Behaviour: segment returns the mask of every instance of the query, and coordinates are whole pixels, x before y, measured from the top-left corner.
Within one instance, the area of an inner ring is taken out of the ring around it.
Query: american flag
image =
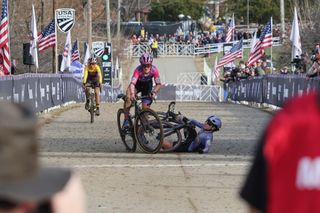
[[[54,19],[38,36],[38,44],[39,52],[41,52],[55,45],[56,41],[55,36],[55,24]]]
[[[80,60],[80,56],[78,46],[78,41],[76,40],[73,45],[72,47],[71,54],[71,62],[73,62],[77,60]]]
[[[220,67],[230,63],[236,60],[237,59],[242,58],[243,46],[243,41],[242,39],[234,45],[219,61],[215,69],[219,68]]]
[[[264,49],[272,46],[272,18],[264,27],[259,38],[259,39],[254,46],[253,50],[250,54],[247,64],[248,66],[252,66],[255,62],[263,57],[264,51],[263,51]]]
[[[218,66],[217,68],[218,60],[216,56],[213,70],[214,76],[212,76],[212,79],[219,79],[220,73],[220,69]]]
[[[235,29],[234,16],[234,14],[229,24],[228,29],[226,36],[226,41],[228,44],[231,40],[233,33]]]
[[[9,35],[9,29],[8,24],[9,26],[8,17],[7,4],[7,0],[3,0],[2,3],[2,13],[0,25],[0,53],[3,64],[3,71],[6,75],[10,74],[10,60],[9,41],[8,37]]]

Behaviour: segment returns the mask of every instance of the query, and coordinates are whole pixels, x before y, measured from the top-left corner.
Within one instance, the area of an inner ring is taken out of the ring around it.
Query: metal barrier
[[[159,42],[158,45],[158,55],[167,57],[168,56],[193,56],[205,54],[218,53],[223,51],[223,45],[227,43],[217,43],[209,44],[202,46],[198,46],[193,44],[173,43],[167,43]],[[143,53],[151,51],[150,47],[147,42],[140,42],[139,44],[135,45],[130,45],[129,50],[127,48],[125,51],[128,55],[128,57],[140,57]],[[282,42],[280,37],[273,37],[273,46],[281,46]],[[248,39],[243,41],[243,47],[246,48],[251,48],[251,39]],[[238,41],[234,41],[233,43],[234,43]]]
[[[255,77],[234,82],[230,82],[227,84],[228,98],[234,101],[245,101],[249,102],[269,104],[275,106],[281,107],[285,101],[292,97],[296,96],[308,91],[313,90],[320,90],[320,77],[311,78],[307,79],[304,75],[298,75],[290,74],[284,75],[278,74],[276,75],[267,75],[260,77]]]
[[[53,107],[58,106],[71,101],[80,102],[84,101],[85,97],[81,81],[72,75],[64,74],[21,74],[23,75],[8,76],[0,77],[0,100],[5,100],[29,105],[36,112],[40,112]],[[105,85],[101,93],[101,101],[110,101],[115,100],[115,98],[120,91],[120,88],[113,88]]]

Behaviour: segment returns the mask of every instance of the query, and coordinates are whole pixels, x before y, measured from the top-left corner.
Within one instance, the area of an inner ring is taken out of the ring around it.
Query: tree
[[[178,15],[181,14],[188,15],[192,17],[192,19],[196,20],[200,18],[202,16],[204,9],[203,5],[204,7],[205,0],[158,0],[156,1],[152,1],[151,6],[151,12],[149,16],[150,21],[151,20],[172,21],[179,21]]]
[[[249,0],[249,18],[250,23],[251,23],[265,24],[270,18],[272,16],[274,21],[279,22],[280,20],[280,1],[266,0],[260,1],[262,0]],[[247,17],[247,2],[248,0],[227,0],[225,3],[226,9],[225,14],[232,15],[232,13],[234,13],[236,18],[245,17]]]

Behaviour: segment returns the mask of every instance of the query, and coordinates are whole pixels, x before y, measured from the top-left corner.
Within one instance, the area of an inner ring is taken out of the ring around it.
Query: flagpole
[[[11,25],[10,24],[9,19],[10,21],[9,9],[8,0],[7,1],[7,12],[8,26],[9,26],[8,29],[8,41],[9,57],[9,72],[11,76],[11,51],[10,42],[11,44],[10,39],[10,31]]]
[[[234,39],[235,25],[236,27],[234,17],[234,12],[233,15],[232,19],[234,30],[233,28],[232,35],[232,40],[234,43]]]
[[[271,73],[273,73],[273,59],[272,55],[273,45],[273,24],[272,15],[271,18],[271,36],[272,40],[271,47]]]
[[[57,32],[57,24],[56,17],[55,2],[54,4],[55,0],[53,0],[53,5],[54,17],[55,21],[54,19],[55,25],[55,48],[53,49],[54,53],[53,55],[54,57],[53,64],[55,64],[55,69],[53,69],[53,71],[56,75],[58,72],[58,54],[57,56],[58,48]]]

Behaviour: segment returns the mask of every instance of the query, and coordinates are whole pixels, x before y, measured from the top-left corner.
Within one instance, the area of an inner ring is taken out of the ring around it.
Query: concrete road
[[[89,124],[89,114],[83,109],[83,105],[76,105],[61,113],[53,112],[43,117],[48,117],[52,114],[52,118],[42,118],[46,123],[42,126],[40,134],[41,144],[41,158],[44,164],[52,166],[70,167],[74,169],[76,173],[80,175],[88,197],[88,212],[98,213],[113,212],[221,212],[245,212],[246,208],[245,204],[238,199],[238,192],[249,165],[256,142],[270,117],[268,113],[242,106],[230,104],[212,103],[177,103],[176,110],[192,118],[203,120],[212,113],[221,117],[223,124],[222,130],[216,133],[213,146],[209,154],[185,153],[178,154],[172,153],[165,154],[159,153],[154,155],[144,154],[140,152],[134,153],[126,153],[124,146],[120,140],[116,125],[116,111],[123,103],[110,103],[102,105],[101,116],[97,118],[95,123]],[[164,111],[168,103],[158,103],[153,105],[154,109]]]
[[[164,83],[177,83],[177,78],[179,73],[196,72],[196,68],[195,64],[194,59],[193,57],[168,57],[164,58],[158,57],[160,58],[155,58],[153,64],[158,68],[160,72],[161,80]],[[139,59],[136,59],[133,64],[133,65],[131,69],[132,70],[130,76],[131,76],[133,71],[139,63]]]

